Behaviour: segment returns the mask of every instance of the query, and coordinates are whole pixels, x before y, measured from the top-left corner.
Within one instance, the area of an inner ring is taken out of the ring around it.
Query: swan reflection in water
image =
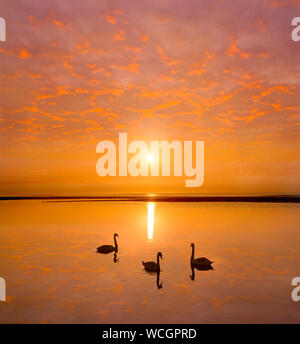
[[[116,263],[120,260],[119,259],[116,253],[117,253],[117,251],[114,255],[114,257],[113,262]]]
[[[149,275],[153,275],[153,277],[156,273],[156,283],[157,289],[162,289],[163,285],[163,281],[160,281],[160,271],[149,271],[145,270]]]
[[[191,273],[190,278],[193,282],[195,279],[195,269],[199,271],[203,271],[214,270],[214,269],[211,265],[209,266],[198,266],[191,263],[190,267],[191,265],[192,275]]]
[[[162,281],[161,283],[160,280],[160,271],[157,272],[157,277],[156,284],[158,289],[161,289],[163,285]]]

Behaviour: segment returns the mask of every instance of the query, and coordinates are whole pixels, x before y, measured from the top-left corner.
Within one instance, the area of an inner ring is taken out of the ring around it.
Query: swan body
[[[107,254],[113,252],[117,253],[118,251],[118,247],[116,237],[118,237],[118,235],[116,232],[114,235],[114,240],[115,246],[111,245],[103,245],[98,247],[97,250],[98,253]]]
[[[212,264],[213,262],[208,259],[204,257],[200,257],[202,258],[198,258],[194,259],[192,263],[193,263],[193,265],[207,266]]]
[[[192,250],[191,261],[191,265],[192,265],[196,268],[200,270],[209,270],[211,267],[211,263],[212,265],[213,261],[211,261],[207,258],[206,257],[194,258],[195,247],[194,243],[191,244]]]
[[[142,261],[142,265],[143,265],[146,271],[151,272],[158,272],[160,271],[160,267],[159,258],[163,259],[162,258],[162,254],[163,253],[159,252],[157,254],[157,263],[156,263],[152,261],[146,262]]]

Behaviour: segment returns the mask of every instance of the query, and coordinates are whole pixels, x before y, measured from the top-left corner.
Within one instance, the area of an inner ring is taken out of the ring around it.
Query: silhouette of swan
[[[190,263],[191,261],[191,265],[193,265],[196,269],[201,270],[210,270],[211,266],[211,264],[214,262],[204,257],[198,258],[195,259],[194,257],[195,247],[194,243],[191,243],[192,251],[191,258]]]
[[[192,274],[190,276],[190,278],[193,282],[195,279],[195,272],[194,270],[196,269],[200,271],[214,270],[214,269],[211,265],[205,266],[199,267],[201,266],[193,265],[191,262],[191,266],[190,264],[192,272]]]
[[[146,271],[151,272],[159,272],[160,270],[159,258],[163,259],[162,258],[162,254],[163,253],[159,252],[157,254],[157,263],[156,263],[152,261],[146,262],[142,261],[142,263]]]
[[[114,235],[114,242],[115,246],[109,245],[104,245],[100,246],[97,248],[97,252],[103,254],[107,254],[113,252],[117,253],[118,251],[118,247],[116,237],[118,237],[118,235],[116,232]]]

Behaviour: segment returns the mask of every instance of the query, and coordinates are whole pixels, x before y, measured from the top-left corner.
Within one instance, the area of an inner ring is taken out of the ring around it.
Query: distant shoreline
[[[300,203],[300,195],[276,195],[272,196],[268,195],[264,196],[181,196],[173,195],[164,196],[154,195],[152,196],[142,195],[140,196],[86,196],[88,197],[80,196],[29,196],[19,197],[15,196],[11,197],[0,197],[0,201],[7,200],[40,200],[46,202],[91,202],[112,201],[116,202],[121,201],[152,202],[253,202],[262,203],[260,202],[269,203]]]

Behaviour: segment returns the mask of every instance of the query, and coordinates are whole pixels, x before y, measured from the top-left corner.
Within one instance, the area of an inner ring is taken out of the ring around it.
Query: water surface
[[[291,278],[300,275],[300,204],[246,203],[211,203],[99,202],[46,202],[35,200],[19,201],[1,201],[0,248],[0,275],[7,281],[7,302],[0,302],[0,323],[237,323],[257,323],[300,322],[300,304],[291,300]],[[190,267],[191,241],[196,245],[196,257],[204,256],[214,261],[214,271],[195,271],[194,281]],[[141,260],[155,260],[157,251],[163,252],[162,269],[158,282],[156,275],[144,272]],[[114,262],[114,254],[102,255],[95,252],[96,247],[102,244],[113,244],[113,235],[116,231],[119,235],[118,261]]]

